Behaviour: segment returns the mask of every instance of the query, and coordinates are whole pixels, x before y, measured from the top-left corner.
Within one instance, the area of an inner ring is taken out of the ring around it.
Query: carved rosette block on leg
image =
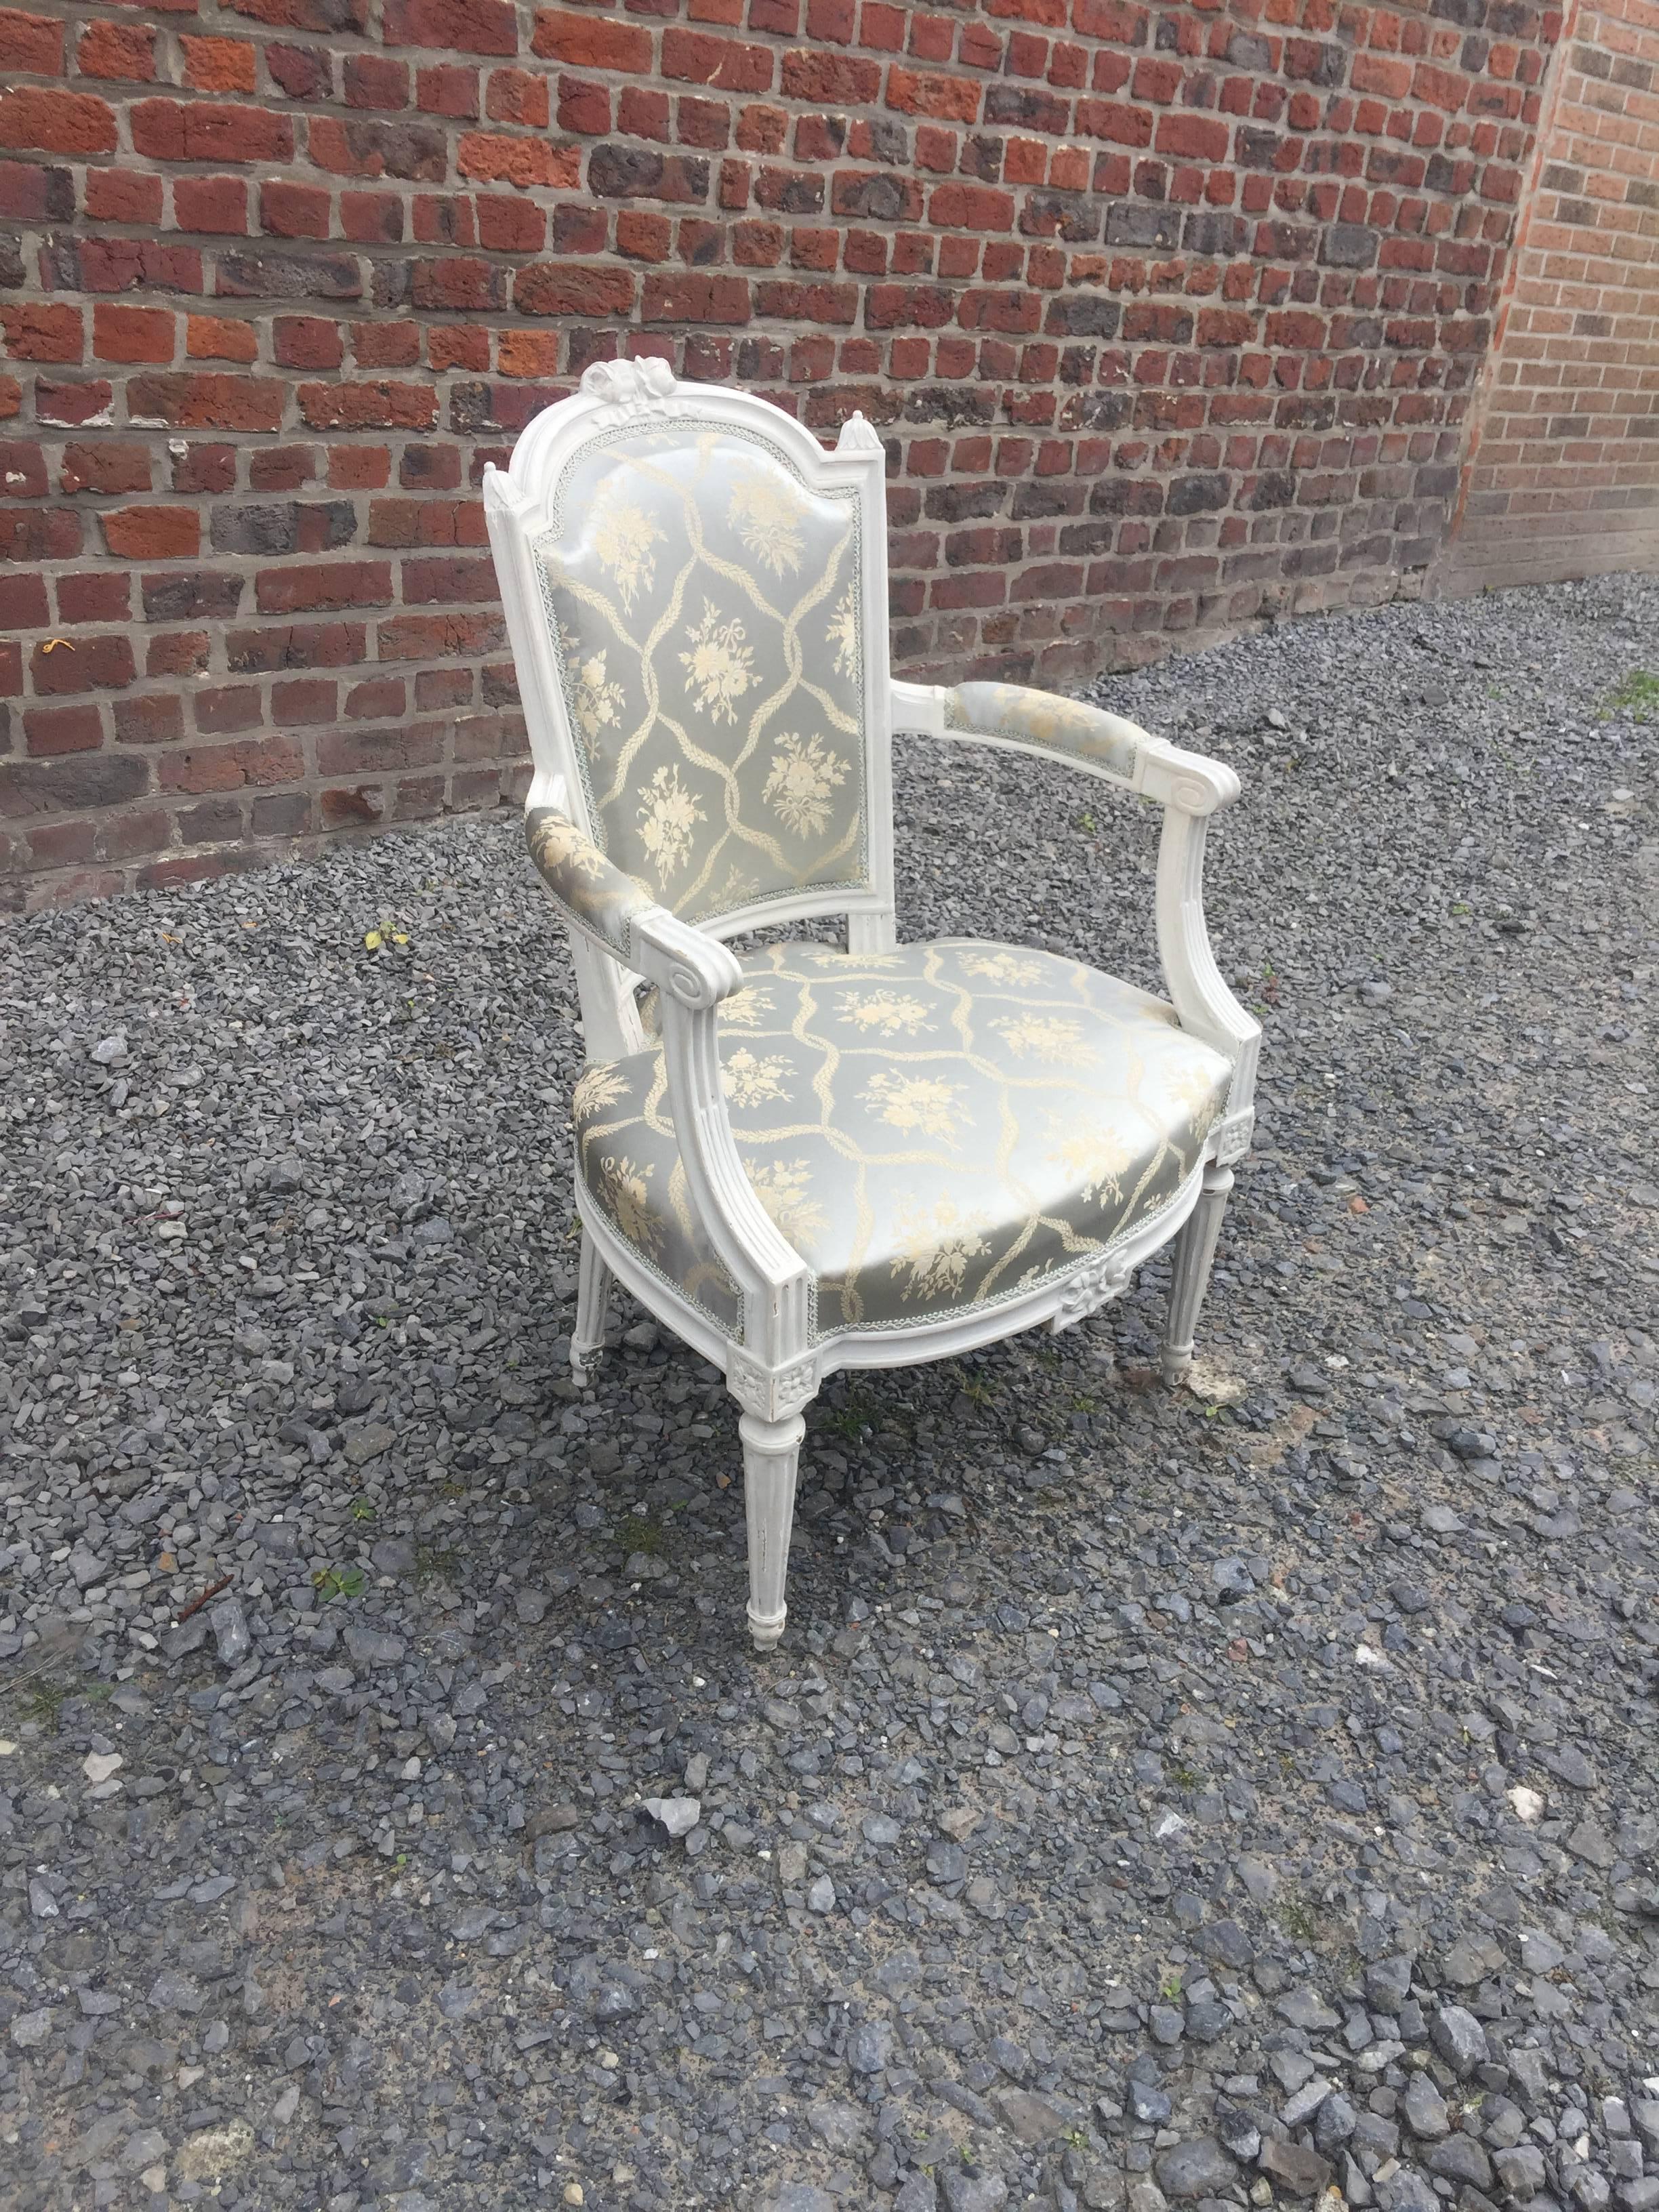
[[[799,1415],[772,1422],[745,1413],[738,1421],[744,1451],[750,1585],[748,1618],[756,1648],[763,1652],[775,1647],[781,1637],[787,1615],[786,1589],[799,1450],[805,1424]]]
[[[573,1374],[578,1384],[586,1384],[604,1350],[613,1278],[591,1234],[584,1228],[579,1264],[577,1314],[569,1351]]]
[[[1235,1180],[1231,1168],[1211,1161],[1203,1171],[1201,1196],[1182,1231],[1176,1248],[1167,1325],[1161,1358],[1162,1377],[1169,1386],[1179,1385],[1192,1365],[1197,1321],[1209,1279],[1227,1199]]]

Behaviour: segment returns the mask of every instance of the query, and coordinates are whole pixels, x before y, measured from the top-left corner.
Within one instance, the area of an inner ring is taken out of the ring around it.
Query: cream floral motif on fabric
[[[805,888],[860,890],[868,886],[858,518],[853,493],[811,492],[778,452],[757,437],[705,424],[657,426],[631,424],[580,449],[562,473],[551,525],[535,546],[544,605],[568,713],[578,738],[595,845],[684,919],[703,921]]]
[[[526,841],[531,857],[552,893],[575,922],[627,957],[630,954],[629,924],[634,916],[650,908],[656,902],[640,881],[621,872],[568,818],[550,807],[531,808],[526,817]]]
[[[960,940],[854,956],[801,941],[774,946],[744,961],[745,984],[719,1009],[720,1057],[738,1150],[762,1204],[815,1273],[819,1334],[916,1320],[996,1300],[1085,1262],[1168,1204],[1197,1168],[1232,1078],[1229,1062],[1180,1029],[1168,1004],[1079,963],[1043,953]],[[602,1210],[653,1266],[733,1334],[741,1328],[740,1298],[692,1215],[668,1105],[661,1047],[584,1072],[574,1098],[580,1175]]]
[[[1001,738],[1069,757],[1095,763],[1126,781],[1133,778],[1139,748],[1133,726],[1101,708],[1054,694],[989,681],[963,684],[945,692],[945,727]]]

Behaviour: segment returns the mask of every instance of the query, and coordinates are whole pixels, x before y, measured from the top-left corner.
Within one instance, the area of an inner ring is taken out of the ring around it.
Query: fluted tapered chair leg
[[[1165,1334],[1160,1358],[1164,1382],[1174,1386],[1182,1381],[1192,1365],[1197,1321],[1210,1276],[1227,1199],[1234,1182],[1233,1170],[1212,1162],[1204,1168],[1200,1198],[1182,1231],[1176,1248]]]
[[[613,1278],[589,1231],[583,1230],[579,1265],[577,1316],[571,1339],[570,1355],[573,1373],[579,1384],[587,1382],[605,1346]]]
[[[786,1592],[799,1451],[805,1425],[799,1415],[774,1422],[744,1414],[738,1425],[744,1450],[750,1587],[748,1620],[757,1650],[766,1651],[775,1647],[781,1637],[787,1615]]]

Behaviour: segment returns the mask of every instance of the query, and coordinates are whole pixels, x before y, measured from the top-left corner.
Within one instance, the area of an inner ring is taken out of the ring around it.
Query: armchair
[[[599,364],[522,434],[507,471],[486,470],[483,496],[533,752],[526,820],[530,855],[571,938],[587,1060],[573,1096],[582,1252],[571,1360],[580,1380],[602,1350],[613,1279],[724,1371],[741,1413],[753,1641],[764,1650],[781,1638],[803,1411],[829,1372],[944,1358],[1036,1324],[1066,1328],[1121,1292],[1140,1261],[1178,1237],[1163,1373],[1185,1375],[1233,1169],[1249,1146],[1259,1028],[1227,991],[1208,948],[1200,881],[1207,817],[1237,795],[1234,774],[1098,708],[1014,684],[896,683],[888,671],[883,448],[859,415],[830,452],[781,410],[739,391],[678,381],[660,361]],[[1044,754],[1164,808],[1155,918],[1168,1001],[1055,955],[967,939],[896,944],[890,748],[896,730]],[[738,959],[723,942],[757,926],[845,915],[846,950],[793,939]]]

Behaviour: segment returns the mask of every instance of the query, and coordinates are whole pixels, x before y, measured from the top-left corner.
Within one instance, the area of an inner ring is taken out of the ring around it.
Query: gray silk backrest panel
[[[697,922],[806,890],[863,890],[868,885],[860,550],[857,494],[812,490],[771,442],[729,427],[685,420],[628,425],[587,444],[562,469],[549,527],[535,544],[544,601],[597,844],[681,917]]]

